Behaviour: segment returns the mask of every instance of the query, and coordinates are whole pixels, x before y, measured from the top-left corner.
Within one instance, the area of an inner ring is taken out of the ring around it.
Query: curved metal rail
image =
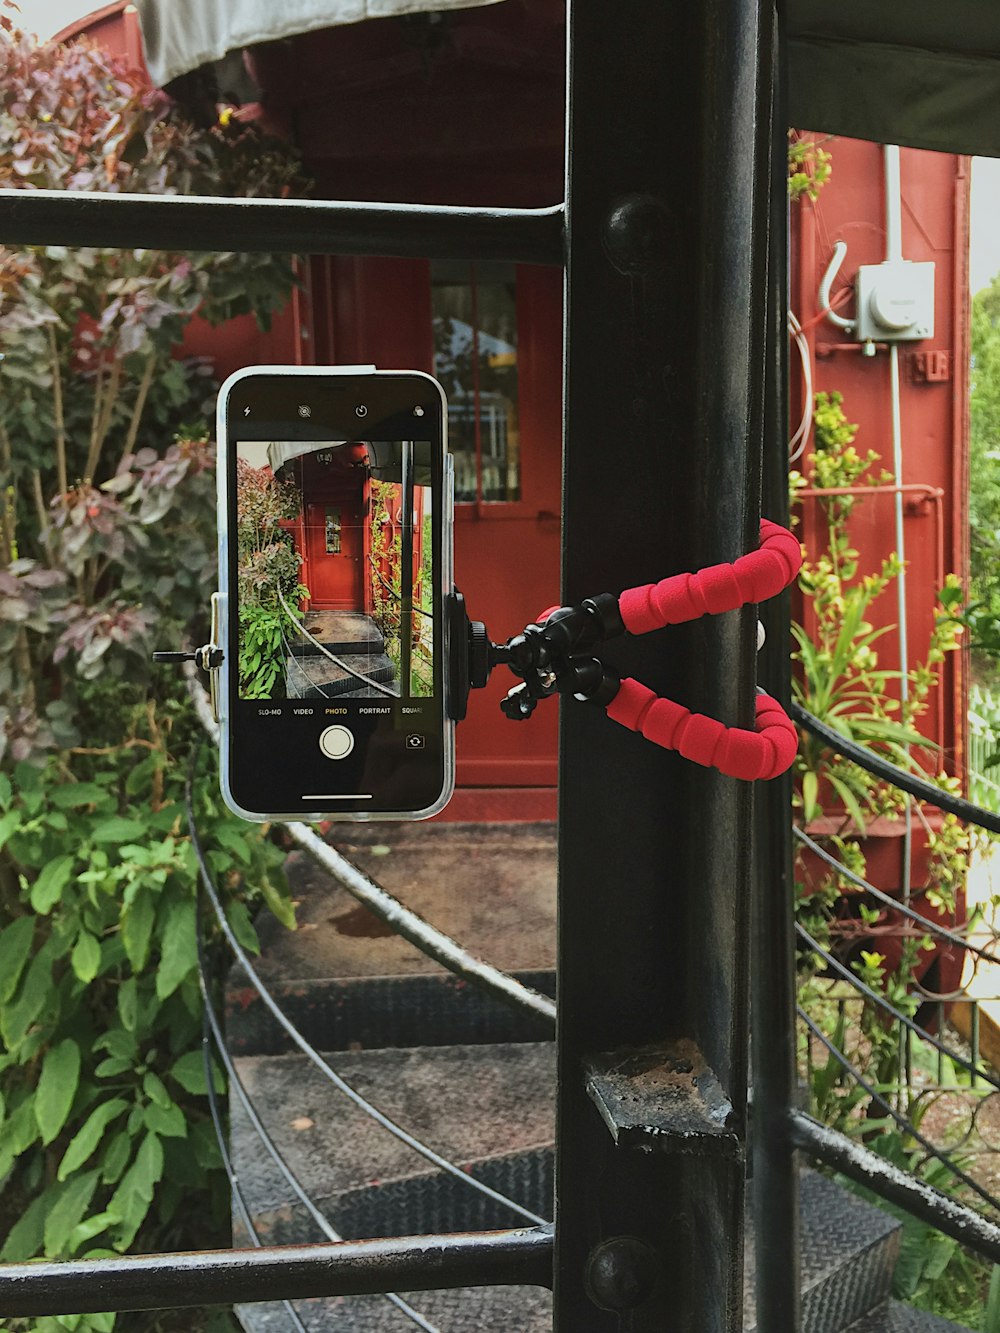
[[[360,902],[420,951],[453,974],[542,1021],[551,1034],[555,1028],[556,1006],[551,999],[518,981],[514,977],[473,956],[457,942],[402,903],[370,879],[339,852],[321,839],[307,825],[296,821],[285,826],[293,841],[311,856]],[[203,727],[218,746],[219,728],[213,717],[208,696],[197,677],[197,669],[189,662],[185,668],[190,694]]]
[[[201,883],[212,907],[221,931],[248,978],[269,1011],[301,1051],[349,1101],[399,1141],[443,1172],[528,1221],[541,1226],[547,1225],[547,1220],[473,1177],[399,1125],[361,1094],[339,1074],[328,1063],[302,1035],[280,1007],[263,982],[230,926],[207,865],[196,827],[191,801],[191,780],[189,776],[188,785],[188,827],[198,864]]]
[[[947,792],[933,783],[895,765],[868,749],[850,741],[799,704],[792,702],[788,711],[796,722],[832,750],[872,774],[924,802],[956,816],[962,821],[1000,834],[1000,815]]]
[[[225,1142],[225,1136],[217,1108],[210,1061],[207,1053],[209,1049],[208,1033],[226,1072],[230,1093],[235,1092],[254,1131],[265,1149],[318,1228],[330,1242],[341,1243],[346,1239],[336,1231],[306,1191],[284,1158],[257,1112],[227,1048],[210,993],[209,975],[202,936],[198,931],[197,939],[199,982],[203,1003],[203,1048],[210,1109],[231,1190],[242,1220],[256,1247],[261,1244],[240,1189]],[[440,1333],[436,1326],[428,1322],[423,1315],[396,1293],[387,1292],[384,1297],[416,1326],[426,1333]],[[297,1328],[303,1328],[291,1304],[285,1300],[284,1305],[297,1324]]]
[[[837,874],[868,894],[876,901],[888,907],[920,925],[925,932],[936,936],[993,964],[1000,965],[1000,957],[974,944],[966,938],[927,918],[913,908],[873,885],[840,862],[800,828],[793,826],[792,831],[794,837],[831,867]]]

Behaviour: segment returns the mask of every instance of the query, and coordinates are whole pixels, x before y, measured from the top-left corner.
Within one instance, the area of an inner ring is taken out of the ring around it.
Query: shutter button
[[[354,748],[354,738],[351,731],[340,725],[332,725],[324,729],[319,738],[319,747],[323,755],[329,759],[338,760],[347,757]]]

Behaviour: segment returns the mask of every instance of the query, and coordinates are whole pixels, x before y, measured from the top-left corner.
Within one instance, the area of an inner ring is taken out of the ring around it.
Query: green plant
[[[814,202],[832,174],[832,156],[814,140],[800,137],[796,130],[788,130],[788,193],[791,201],[795,202],[804,197]]]
[[[850,542],[849,516],[864,496],[831,494],[818,497],[826,528],[826,546],[803,564],[799,584],[810,614],[808,626],[793,624],[798,671],[792,684],[797,701],[849,740],[883,753],[903,767],[911,763],[910,746],[928,753],[931,745],[914,726],[937,679],[937,670],[948,652],[957,648],[957,629],[947,616],[939,616],[924,661],[909,670],[907,700],[894,699],[891,690],[901,673],[880,667],[876,644],[892,627],[875,628],[870,617],[879,598],[892,586],[902,570],[895,553],[888,555],[874,572],[859,571],[857,551]],[[798,768],[803,815],[808,823],[819,817],[824,786],[842,804],[857,832],[864,833],[868,819],[900,810],[900,794],[854,764],[834,754],[815,738],[805,737],[801,745]],[[813,480],[818,489],[833,491],[885,482],[886,474],[872,472],[880,457],[873,450],[861,455],[854,444],[858,428],[846,420],[840,393],[819,393],[816,398]],[[950,576],[941,599],[951,598],[958,581]],[[802,489],[803,479],[793,474],[792,502]]]
[[[195,946],[197,870],[183,805],[188,756],[198,730],[179,682],[150,672],[149,651],[204,632],[206,589],[214,584],[214,450],[200,426],[211,409],[211,367],[176,358],[176,344],[194,313],[217,321],[256,305],[264,318],[286,300],[293,282],[290,262],[280,258],[38,247],[0,251],[0,332],[5,390],[0,400],[0,1230],[3,1258],[84,1256],[129,1248],[187,1248],[224,1234],[227,1195],[205,1110]],[[297,180],[290,155],[234,124],[195,129],[91,42],[38,48],[3,16],[0,44],[0,185],[32,188],[283,193]],[[212,779],[199,778],[193,794],[198,822],[235,931],[253,948],[252,913],[263,902],[291,923],[279,852],[264,829],[244,825],[222,810]],[[108,1329],[117,1321],[99,1314],[43,1321],[37,1328]]]
[[[242,699],[266,699],[284,696],[284,669],[287,653],[286,640],[290,616],[298,615],[295,604],[310,593],[298,582],[301,559],[288,532],[281,525],[299,517],[302,499],[295,484],[278,480],[268,467],[254,468],[239,458],[237,462],[237,557],[239,600],[239,689]]]

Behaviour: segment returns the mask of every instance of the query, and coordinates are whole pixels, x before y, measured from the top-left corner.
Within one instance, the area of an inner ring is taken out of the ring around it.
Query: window
[[[432,266],[432,303],[435,371],[449,398],[449,446],[455,461],[455,497],[457,501],[511,502],[521,498],[515,269],[512,264],[476,264],[436,262]]]

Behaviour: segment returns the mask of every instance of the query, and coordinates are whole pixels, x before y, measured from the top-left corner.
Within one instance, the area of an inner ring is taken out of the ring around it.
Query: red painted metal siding
[[[910,665],[924,658],[935,616],[935,595],[947,573],[967,570],[968,158],[906,148],[901,150],[902,246],[905,259],[935,263],[935,322],[933,338],[900,344],[901,414]],[[792,206],[791,308],[804,327],[813,363],[815,391],[840,391],[847,420],[859,424],[856,446],[861,454],[872,448],[882,456],[878,468],[892,469],[889,358],[884,345],[870,358],[819,313],[818,289],[838,240],[847,243],[846,259],[833,287],[832,300],[853,280],[859,264],[879,264],[886,253],[885,194],[882,147],[873,143],[809,133],[832,155],[832,175],[814,203],[803,199]],[[964,762],[964,673],[960,654],[949,655],[940,689],[933,692],[920,728],[943,748],[941,766],[961,775]],[[851,520],[851,539],[860,552],[859,571],[873,570],[895,549],[894,492],[889,486],[858,503]],[[815,554],[825,542],[817,500],[805,500],[801,532],[807,551]],[[805,386],[794,342],[791,354],[791,420],[798,423]],[[874,624],[897,626],[896,592],[890,587],[876,605]],[[890,632],[879,643],[880,666],[899,668],[898,636]],[[855,312],[852,294],[836,309],[848,318]],[[809,445],[797,466],[808,474]]]

